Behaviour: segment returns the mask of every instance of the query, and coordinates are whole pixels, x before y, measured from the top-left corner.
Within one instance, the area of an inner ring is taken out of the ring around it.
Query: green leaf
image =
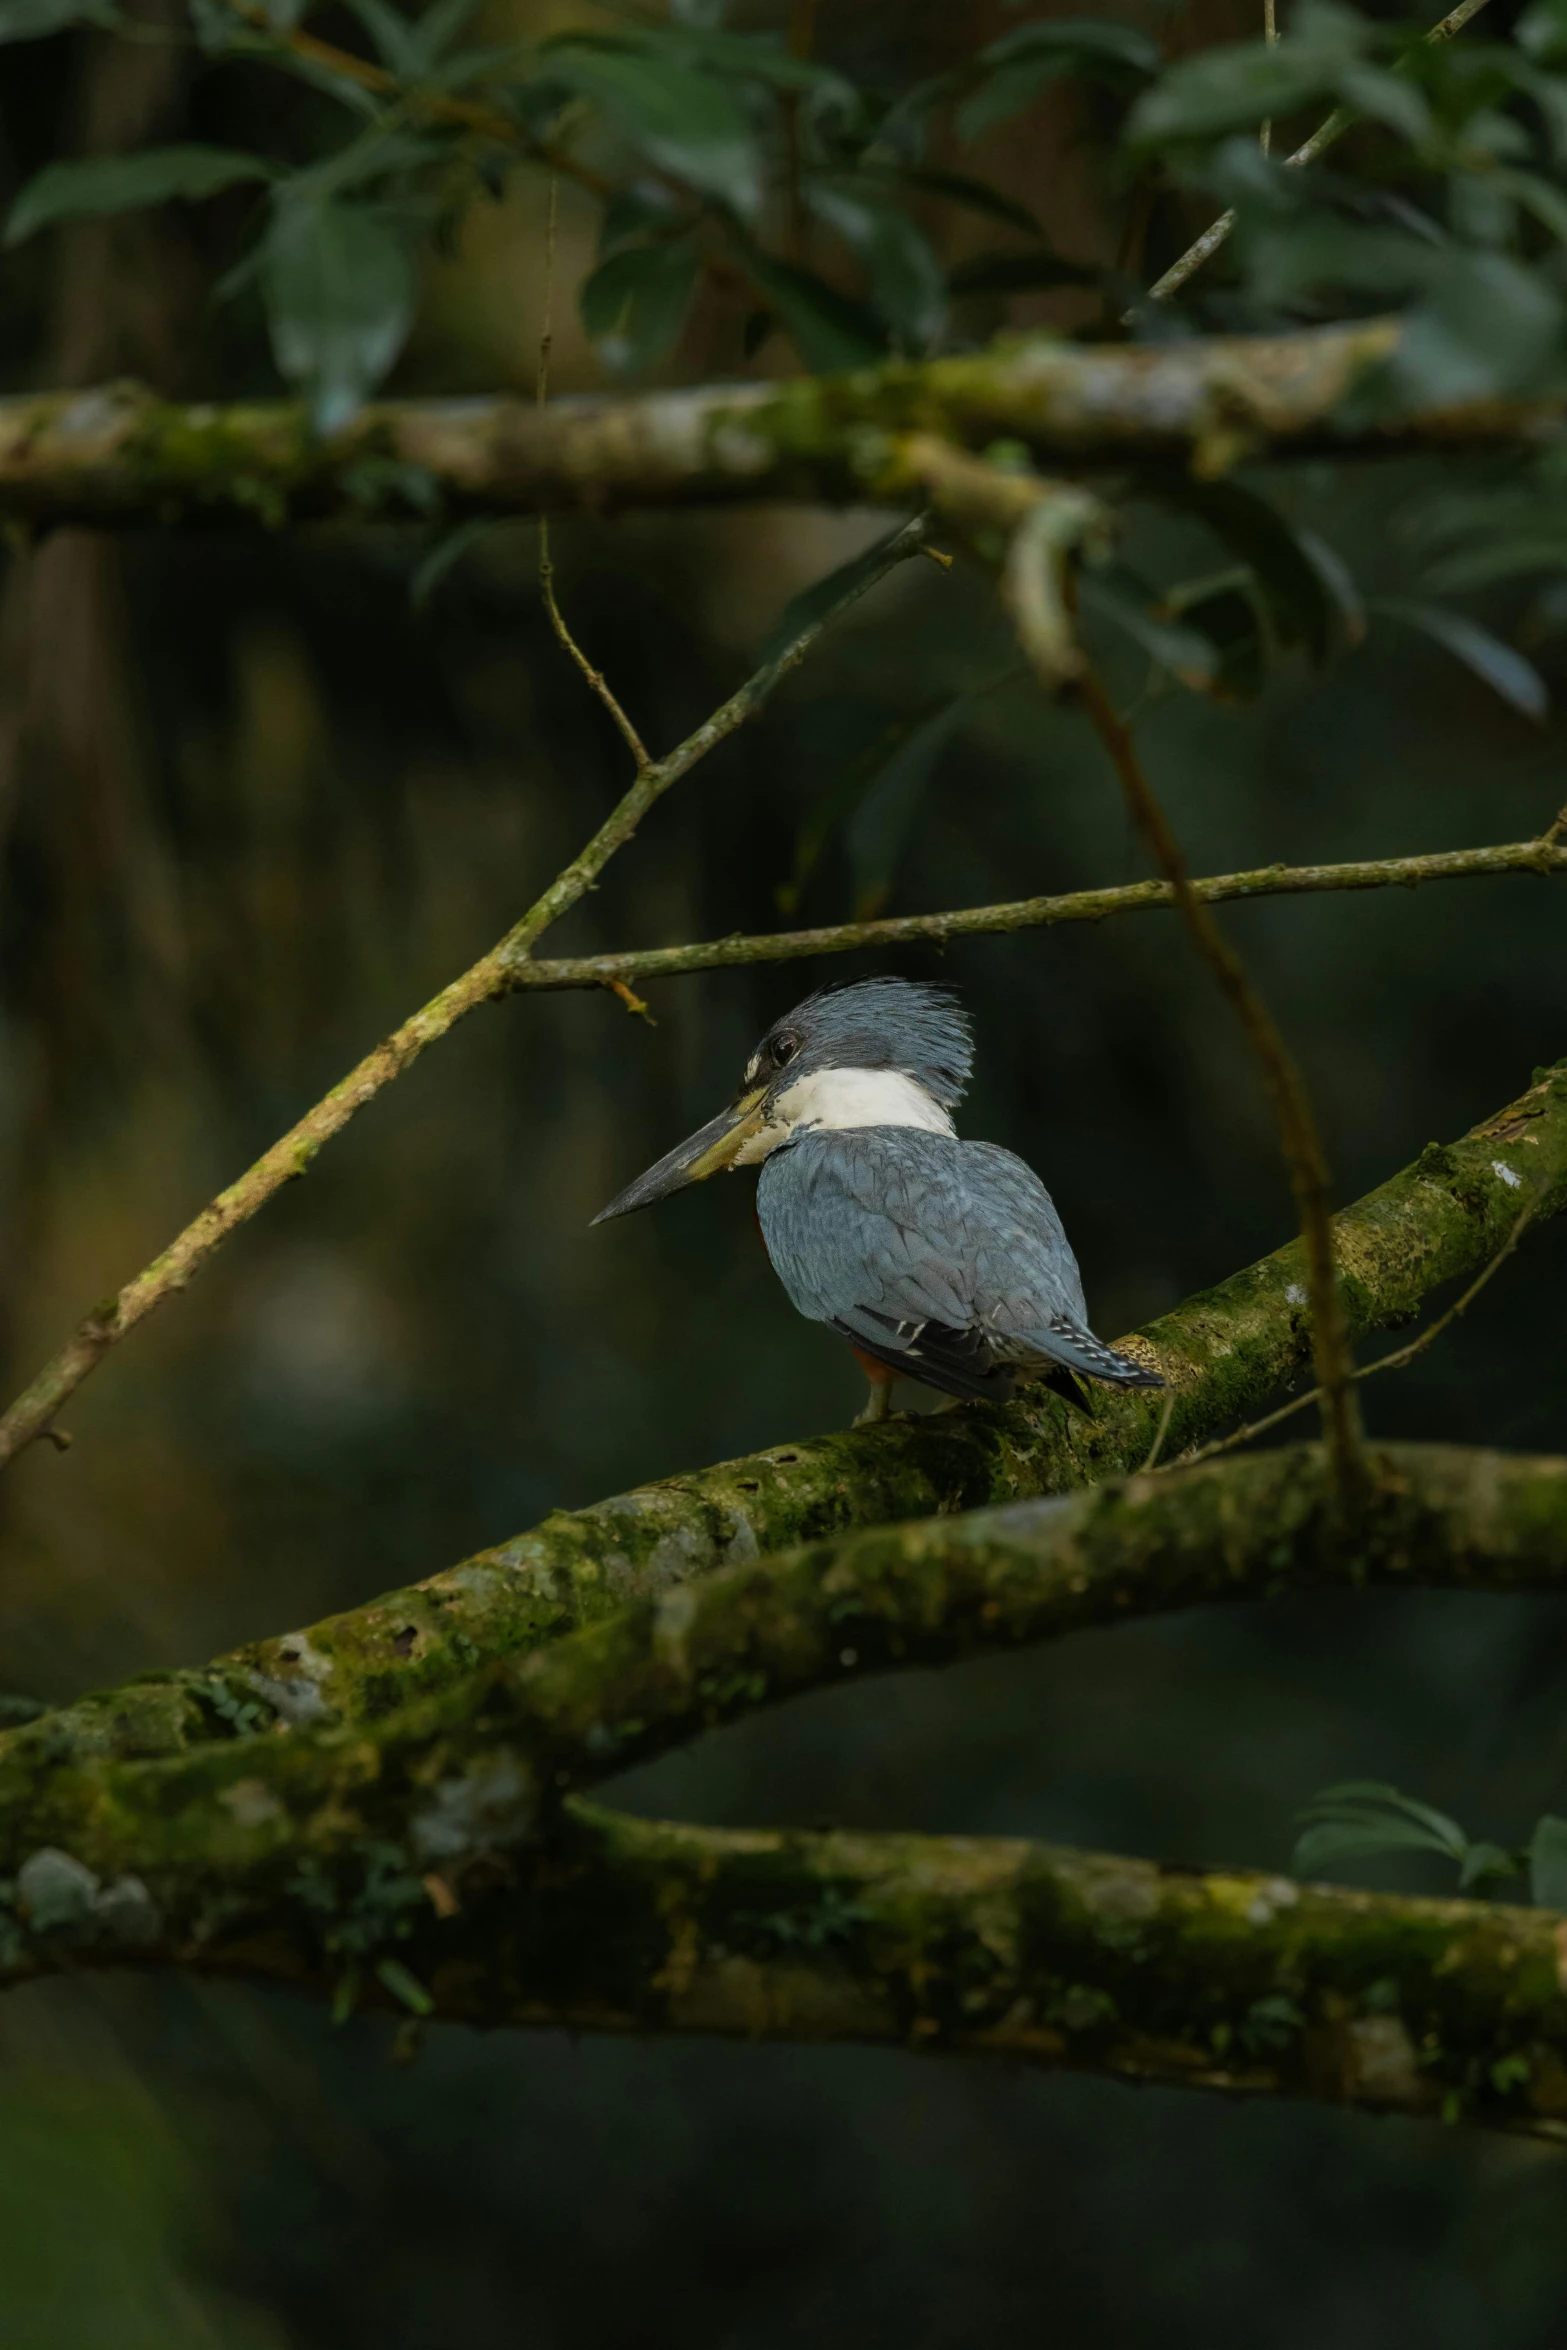
[[[1086,610],[1099,613],[1132,638],[1161,670],[1192,690],[1207,691],[1214,685],[1218,662],[1215,645],[1200,629],[1158,618],[1141,599],[1099,576],[1084,576],[1079,583],[1079,600]]]
[[[352,2017],[362,1985],[362,1970],[357,1962],[351,1961],[345,1967],[334,1987],[329,2018],[336,2028],[345,2025]]]
[[[1418,629],[1458,659],[1515,710],[1536,723],[1543,723],[1550,711],[1550,696],[1542,676],[1524,656],[1472,619],[1446,608],[1398,598],[1374,599],[1370,609]]]
[[[1264,498],[1232,481],[1208,482],[1181,480],[1163,492],[1169,502],[1200,517],[1228,549],[1250,567],[1265,598],[1269,615],[1281,645],[1302,644],[1313,664],[1319,666],[1329,652],[1335,609],[1325,578],[1285,518]]]
[[[1383,68],[1364,63],[1346,66],[1337,77],[1336,91],[1342,103],[1359,115],[1380,122],[1415,148],[1423,148],[1433,137],[1431,114],[1423,96],[1411,81]]]
[[[413,2014],[425,2018],[434,2011],[434,2001],[427,1989],[404,1963],[394,1957],[385,1957],[376,1962],[375,1973],[384,1988]]]
[[[672,55],[724,77],[755,82],[789,91],[826,93],[841,98],[856,98],[853,87],[841,74],[815,60],[795,57],[773,36],[728,33],[715,29],[682,26],[644,34],[636,44],[645,53]],[[617,38],[628,41],[633,37],[622,33]]]
[[[1216,666],[1208,689],[1217,701],[1235,704],[1255,701],[1266,683],[1268,642],[1264,603],[1254,575],[1245,565],[1167,590],[1163,600],[1164,613],[1197,629],[1213,646]]]
[[[1521,1862],[1518,1854],[1490,1842],[1477,1842],[1469,1846],[1460,1869],[1459,1885],[1462,1892],[1504,1880],[1519,1873]]]
[[[1537,1822],[1529,1849],[1530,1898],[1535,1906],[1567,1913],[1567,1820],[1546,1814]]]
[[[280,373],[308,398],[317,429],[326,434],[340,429],[395,361],[412,322],[416,280],[404,241],[368,207],[284,196],[263,249],[261,284],[274,356]]]
[[[621,183],[611,190],[604,202],[597,249],[601,258],[619,244],[667,231],[681,219],[684,208],[674,191],[653,180],[641,179]]]
[[[987,76],[979,90],[962,104],[955,119],[959,138],[970,143],[987,129],[1025,109],[1053,81],[1072,76],[1106,82],[1118,89],[1136,87],[1159,69],[1160,51],[1147,35],[1114,21],[1060,19],[1026,25],[988,45],[975,64]]]
[[[1315,571],[1335,609],[1340,631],[1346,645],[1353,647],[1364,641],[1367,630],[1365,602],[1358,583],[1346,562],[1332,546],[1309,528],[1296,525],[1293,533],[1299,548]]]
[[[0,43],[43,37],[86,21],[111,29],[119,21],[118,13],[107,0],[0,0]]]
[[[846,830],[845,843],[853,884],[853,920],[869,920],[882,911],[890,895],[897,868],[926,789],[969,701],[966,695],[954,698],[915,728],[884,763],[870,773]]]
[[[1039,238],[1043,234],[1036,215],[1019,202],[974,176],[930,167],[910,167],[903,169],[898,175],[903,181],[925,193],[942,197],[967,209]]]
[[[1209,50],[1179,63],[1138,100],[1127,126],[1127,142],[1135,147],[1156,147],[1181,141],[1214,139],[1333,96],[1334,63],[1283,41],[1273,47],[1250,42]]]
[[[436,0],[409,27],[412,67],[416,74],[428,74],[446,53],[476,11],[480,0]],[[497,58],[506,55],[504,51],[493,52]]]
[[[771,306],[809,368],[816,373],[846,372],[879,361],[885,354],[885,341],[869,308],[849,299],[811,272],[775,260],[747,242],[740,248],[747,274]]]
[[[1067,56],[1085,69],[1104,66],[1142,77],[1158,73],[1163,59],[1158,45],[1149,35],[1129,25],[1104,18],[1051,18],[1024,24],[997,38],[980,52],[978,63],[988,67],[1002,66],[1033,55]]]
[[[1541,64],[1560,63],[1567,54],[1567,0],[1536,0],[1518,18],[1513,37],[1529,55]]]
[[[7,219],[4,242],[11,247],[53,222],[156,205],[174,199],[199,200],[240,182],[271,179],[274,168],[256,155],[195,145],[147,149],[139,154],[55,162],[46,166],[19,192]]]
[[[873,303],[902,349],[918,353],[926,351],[946,326],[947,294],[943,272],[931,247],[909,216],[873,182],[812,176],[804,183],[803,196],[810,209],[837,232],[868,268]]]
[[[1559,377],[1567,352],[1562,300],[1540,275],[1503,253],[1473,252],[1455,255],[1424,300],[1405,319],[1397,353],[1386,374],[1394,390],[1404,402],[1445,403],[1540,390]]]
[[[541,59],[545,76],[598,106],[651,163],[750,220],[760,209],[764,193],[760,153],[749,119],[730,89],[714,76],[646,53],[574,37],[546,45]]]
[[[701,275],[701,260],[694,238],[686,236],[668,242],[622,248],[600,263],[579,289],[579,308],[584,326],[606,365],[619,371],[644,371],[665,358],[677,343]]]
[[[389,0],[347,0],[347,5],[367,32],[381,60],[395,76],[410,78],[415,70],[416,47],[413,26]]]
[[[417,612],[428,608],[440,583],[472,549],[502,525],[503,516],[476,516],[468,519],[440,538],[426,554],[412,573],[409,583],[409,602]]]
[[[1041,250],[1033,252],[982,252],[956,264],[948,274],[948,291],[954,299],[993,294],[1005,295],[1051,289],[1065,285],[1094,285],[1100,274],[1091,267],[1066,260],[1053,253]]]
[[[863,580],[875,575],[889,547],[908,525],[903,523],[790,600],[757,656],[757,667],[764,667],[780,657],[805,630],[816,625],[841,599],[853,593]]]
[[[1298,1815],[1308,1825],[1296,1844],[1292,1865],[1295,1873],[1308,1877],[1341,1861],[1401,1851],[1434,1851],[1462,1863],[1470,1847],[1465,1831],[1448,1816],[1384,1783],[1350,1782],[1324,1789]]]
[[[1491,175],[1500,191],[1526,208],[1558,241],[1567,242],[1567,194],[1537,174],[1524,171],[1502,169]]]

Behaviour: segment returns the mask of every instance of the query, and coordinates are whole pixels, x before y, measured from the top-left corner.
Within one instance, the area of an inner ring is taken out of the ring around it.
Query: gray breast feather
[[[934,1321],[958,1331],[983,1329],[997,1359],[1034,1355],[1074,1361],[1086,1314],[1078,1268],[1051,1199],[1034,1170],[1003,1148],[900,1127],[807,1132],[769,1157],[759,1176],[758,1213],[770,1258],[796,1308],[809,1318],[840,1325],[885,1346],[888,1327]]]

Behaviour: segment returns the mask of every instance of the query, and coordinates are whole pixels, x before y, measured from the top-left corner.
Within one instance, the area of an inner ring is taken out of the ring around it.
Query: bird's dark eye
[[[787,1032],[772,1040],[772,1056],[776,1065],[781,1066],[785,1065],[794,1058],[799,1049],[800,1040],[796,1035]]]

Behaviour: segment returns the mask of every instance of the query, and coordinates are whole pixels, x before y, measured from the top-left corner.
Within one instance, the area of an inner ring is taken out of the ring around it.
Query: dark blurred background
[[[618,2345],[945,2350],[1017,2328],[1114,2350],[1205,2341],[1532,2350],[1567,2329],[1567,2163],[1533,2144],[878,2053],[429,2032],[418,2047],[266,1991],[109,1977],[35,1987],[0,2008],[0,2342],[19,2350],[618,2350]],[[540,621],[531,526],[502,528],[415,606],[416,536],[348,531],[13,547],[0,612],[0,1345],[10,1387],[382,1033],[501,934],[624,786],[625,754]],[[0,1687],[50,1699],[320,1617],[619,1487],[846,1421],[860,1393],[847,1353],[789,1311],[753,1239],[744,1179],[598,1234],[590,1211],[725,1097],[759,1028],[836,966],[721,974],[650,988],[653,1028],[606,995],[521,999],[479,1014],[379,1103],[72,1402],[70,1454],[34,1447],[0,1489]],[[1377,1595],[1127,1627],[1042,1653],[838,1692],[712,1739],[619,1788],[626,1803],[703,1819],[1032,1834],[1195,1861],[1285,1864],[1297,1805],[1336,1777],[1387,1778],[1508,1843],[1567,1800],[1567,1610],[1538,1602]],[[1020,680],[985,579],[917,564],[876,591],[753,725],[665,803],[554,946],[568,951],[1110,883],[1142,872],[1095,740]],[[1153,915],[888,962],[961,985],[981,1040],[966,1128],[1022,1150],[1051,1184],[1081,1257],[1097,1327],[1116,1334],[1283,1240],[1290,1210],[1253,1070],[1169,918]],[[1346,1199],[1501,1104],[1567,1047],[1560,893],[1522,880],[1259,905],[1226,916],[1308,1069]],[[1249,709],[1164,698],[1142,713],[1146,756],[1199,870],[1457,846],[1537,831],[1567,792],[1561,723],[1534,730],[1423,641],[1378,628],[1321,675],[1290,669]],[[741,678],[787,597],[875,535],[875,518],[767,512],[556,527],[570,616],[654,747],[669,745]],[[0,278],[0,351],[12,386],[137,372],[180,392],[269,388],[254,322],[211,316],[201,220],[135,217],[30,246]],[[1462,1326],[1366,1397],[1374,1430],[1562,1450],[1567,1229],[1536,1233]],[[191,95],[184,51],[90,39],[7,51],[0,170],[12,184],[50,152],[240,124],[272,86],[226,68]],[[406,387],[527,383],[539,333],[541,189],[525,186],[435,269]],[[1411,467],[1294,473],[1287,494],[1373,590],[1408,586]],[[1091,126],[1066,117],[1015,165],[1069,249],[1100,240]],[[939,59],[953,22],[933,4],[844,12],[893,78]],[[1158,567],[1172,526],[1147,517],[1129,551]],[[597,380],[568,329],[557,381]],[[689,375],[730,368],[718,321]],[[585,249],[567,191],[563,278]]]

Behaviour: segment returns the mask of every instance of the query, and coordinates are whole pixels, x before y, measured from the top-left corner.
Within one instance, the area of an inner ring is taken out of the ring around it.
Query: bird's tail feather
[[[1167,1384],[1160,1373],[1118,1352],[1069,1316],[1053,1317],[1040,1349],[1053,1361],[1105,1383],[1122,1388],[1162,1388]]]

